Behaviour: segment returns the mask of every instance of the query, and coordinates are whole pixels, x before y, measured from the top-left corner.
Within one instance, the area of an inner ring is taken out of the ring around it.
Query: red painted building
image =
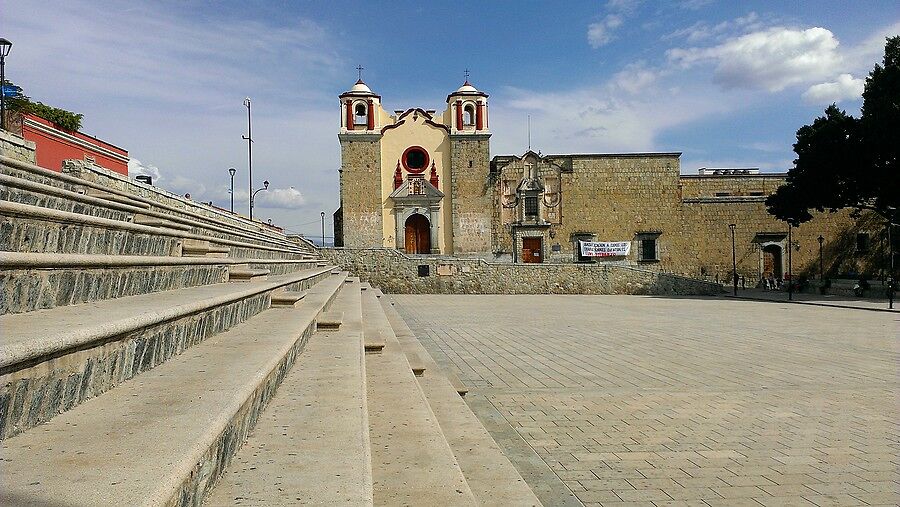
[[[22,136],[27,140],[35,142],[36,146],[36,165],[59,172],[62,168],[62,161],[72,159],[89,161],[105,168],[124,175],[128,175],[128,151],[99,139],[79,132],[70,132],[59,128],[52,122],[31,114],[24,114],[22,118]]]

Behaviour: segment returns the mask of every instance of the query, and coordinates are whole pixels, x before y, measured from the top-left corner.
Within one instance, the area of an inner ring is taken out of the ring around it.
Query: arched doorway
[[[405,221],[405,252],[413,254],[426,254],[431,253],[431,236],[430,224],[427,218],[420,214],[413,214]]]
[[[773,278],[777,280],[782,279],[782,249],[780,245],[772,244],[762,247],[762,278],[765,279]]]

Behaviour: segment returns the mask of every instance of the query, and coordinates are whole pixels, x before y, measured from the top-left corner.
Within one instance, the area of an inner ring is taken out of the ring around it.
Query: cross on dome
[[[358,80],[361,81],[362,81],[361,76],[361,74],[364,69],[361,65],[359,65],[355,68],[358,72]]]

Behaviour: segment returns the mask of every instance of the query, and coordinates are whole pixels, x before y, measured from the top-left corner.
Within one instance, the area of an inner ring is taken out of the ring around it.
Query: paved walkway
[[[893,308],[889,308],[889,301],[885,298],[859,298],[837,295],[823,295],[811,293],[793,293],[793,303],[838,307],[852,309],[900,312],[900,293],[894,301]],[[788,302],[789,294],[784,291],[767,291],[760,289],[748,289],[744,290],[738,289],[737,298],[782,302]],[[723,296],[732,297],[731,288],[726,286],[728,292]]]
[[[548,472],[543,475],[534,467],[522,473],[546,505],[563,505],[571,499],[560,481],[586,505],[766,505],[897,505],[900,501],[900,374],[899,318],[896,314],[721,298],[677,298],[618,296],[479,296],[394,295],[401,313],[438,362],[451,367],[471,387],[470,404],[519,467],[528,463],[526,452],[537,452]],[[505,419],[508,431],[496,428],[498,419]]]

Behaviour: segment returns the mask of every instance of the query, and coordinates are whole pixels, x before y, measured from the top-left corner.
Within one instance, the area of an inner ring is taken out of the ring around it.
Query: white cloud
[[[613,40],[613,32],[623,23],[622,16],[611,14],[605,17],[601,22],[589,24],[587,35],[589,44],[595,49],[607,44]]]
[[[285,188],[274,188],[270,187],[267,192],[260,192],[255,200],[255,205],[258,201],[259,206],[267,208],[290,209],[299,209],[304,207],[308,203],[302,193],[293,187]]]
[[[642,61],[626,65],[624,69],[614,74],[607,86],[613,91],[620,90],[632,95],[644,92],[646,88],[655,83],[661,75],[662,71],[648,67],[646,63]]]
[[[139,159],[131,158],[128,162],[128,173],[130,177],[141,175],[151,176],[152,180],[155,184],[162,180],[161,172],[158,167],[149,164],[147,165],[143,164]]]
[[[865,80],[860,78],[855,78],[850,74],[842,74],[838,76],[836,81],[817,84],[810,87],[807,91],[803,93],[803,98],[807,103],[825,105],[842,101],[859,99],[862,95],[865,85]]]
[[[675,48],[666,52],[669,61],[686,69],[699,65],[710,63],[715,65],[714,81],[726,89],[742,88],[751,89],[765,89],[772,92],[780,91],[789,86],[825,79],[833,75],[842,62],[842,58],[838,51],[838,41],[828,29],[816,27],[805,30],[775,27],[729,39],[723,43],[712,47]]]
[[[708,5],[712,4],[716,0],[683,0],[679,5],[679,7],[689,10],[698,10]]]
[[[762,26],[759,20],[759,16],[755,12],[751,12],[746,15],[732,20],[728,20],[712,25],[704,21],[699,21],[690,26],[668,34],[662,37],[665,40],[684,38],[690,43],[697,43],[712,38],[718,38],[725,34],[734,36],[735,32],[740,33],[757,30]]]

